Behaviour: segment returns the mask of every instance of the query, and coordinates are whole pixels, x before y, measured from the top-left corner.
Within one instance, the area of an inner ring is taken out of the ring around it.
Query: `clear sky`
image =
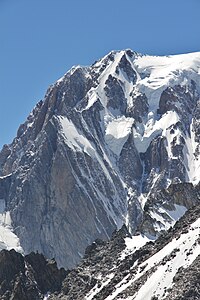
[[[24,122],[29,113],[38,101],[43,98],[47,87],[60,77],[72,66],[77,64],[89,65],[112,50],[128,48],[142,53],[159,55],[172,54],[200,51],[200,0],[66,0],[0,0],[0,149],[4,143],[10,143],[16,134],[19,124]]]

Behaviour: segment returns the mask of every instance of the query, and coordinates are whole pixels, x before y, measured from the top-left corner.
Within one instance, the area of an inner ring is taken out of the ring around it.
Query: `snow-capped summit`
[[[22,248],[27,253],[33,250],[44,253],[48,257],[55,257],[59,264],[65,266],[74,266],[82,257],[85,247],[97,238],[109,238],[115,228],[119,228],[125,223],[132,234],[140,230],[147,238],[154,239],[164,230],[168,228],[192,206],[197,202],[199,197],[194,187],[199,182],[200,160],[200,53],[194,53],[163,57],[142,55],[128,49],[121,51],[113,51],[92,65],[86,67],[80,66],[74,67],[47,90],[44,101],[39,102],[28,117],[25,123],[19,127],[17,136],[10,145],[5,145],[0,154],[0,197],[6,204],[5,210],[10,212],[14,233],[19,237]],[[180,190],[184,197],[180,197]]]

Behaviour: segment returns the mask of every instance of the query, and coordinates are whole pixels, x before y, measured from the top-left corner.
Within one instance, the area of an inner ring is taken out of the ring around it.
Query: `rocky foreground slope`
[[[136,53],[130,50],[112,52],[89,67],[75,66],[47,90],[44,100],[39,102],[23,124],[18,129],[17,136],[10,145],[5,145],[0,153],[0,230],[6,231],[6,237],[0,241],[0,248],[5,249],[15,248],[26,254],[37,250],[50,258],[54,256],[60,266],[74,267],[84,254],[85,248],[97,238],[108,239],[114,230],[121,227],[125,222],[131,234],[139,231],[153,239],[170,226],[198,201],[198,197],[189,197],[194,190],[193,185],[199,182],[200,161],[199,157],[200,137],[200,53],[196,53],[164,57],[153,57]],[[174,190],[174,184],[183,183],[184,197],[179,197],[179,190]],[[167,188],[166,192],[160,191]]]
[[[111,241],[107,242],[96,240],[91,246],[86,249],[86,254],[82,262],[77,269],[71,271],[63,282],[61,294],[55,295],[51,295],[48,299],[79,300],[83,299],[88,300],[114,300],[118,299],[135,300],[190,300],[199,299],[200,295],[200,287],[199,283],[200,271],[200,206],[197,206],[186,213],[177,224],[166,233],[162,235],[154,242],[149,242],[138,250],[138,239],[141,243],[145,243],[144,236],[131,237],[125,226],[113,235]]]
[[[195,300],[200,298],[200,286],[199,284],[200,272],[200,206],[199,205],[187,211],[185,215],[166,233],[162,235],[154,242],[148,242],[145,236],[139,235],[132,237],[124,225],[119,231],[114,232],[110,241],[95,240],[85,251],[85,255],[81,262],[76,268],[66,271],[64,269],[58,270],[54,261],[46,261],[42,255],[33,253],[24,257],[13,250],[10,251],[4,250],[0,252],[0,298],[6,300],[12,299],[19,300],[40,300],[44,299],[55,300],[115,300],[119,299],[134,300]]]

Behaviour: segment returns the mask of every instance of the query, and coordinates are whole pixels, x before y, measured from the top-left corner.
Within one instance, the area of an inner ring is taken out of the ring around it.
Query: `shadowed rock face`
[[[147,58],[127,49],[127,51],[113,52],[89,67],[74,67],[52,86],[48,90],[43,101],[39,102],[23,124],[18,129],[17,136],[10,145],[5,145],[0,153],[0,199],[5,200],[6,210],[10,212],[13,228],[18,237],[25,252],[38,251],[49,257],[55,257],[59,266],[72,267],[78,263],[84,252],[85,248],[97,238],[108,239],[114,230],[126,223],[132,234],[141,227],[144,232],[159,235],[157,228],[150,217],[159,196],[160,190],[174,183],[195,181],[198,173],[199,139],[199,99],[198,74],[185,71],[183,79],[181,72],[168,82],[169,86],[162,84],[162,78],[158,90],[151,88],[151,72],[147,67],[140,65],[140,61]],[[165,209],[166,198],[164,194],[160,206]],[[186,204],[187,209],[196,201]],[[180,198],[179,205],[185,205]],[[172,201],[171,210],[175,208]]]
[[[105,89],[106,95],[108,98],[108,107],[109,107],[116,110],[120,108],[120,112],[123,114],[124,114],[127,108],[127,103],[122,87],[122,83],[114,77],[110,75],[109,74],[108,80],[107,78]]]
[[[61,290],[61,284],[67,273],[64,269],[58,270],[55,260],[45,260],[44,255],[32,253],[24,257],[18,253],[13,250],[9,251],[3,249],[0,253],[0,295],[1,299],[7,300],[11,299],[20,300],[43,299],[45,294],[50,291],[53,292]]]

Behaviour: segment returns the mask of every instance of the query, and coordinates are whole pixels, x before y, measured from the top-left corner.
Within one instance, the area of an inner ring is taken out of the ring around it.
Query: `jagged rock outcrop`
[[[24,257],[19,253],[18,253],[13,250],[8,251],[3,249],[0,253],[0,298],[3,300],[11,300],[9,299],[18,300],[37,300],[44,299],[44,295],[45,295],[49,292],[53,292],[61,290],[61,284],[67,273],[64,269],[58,270],[56,262],[53,260],[45,260],[44,256],[41,254],[32,253]]]
[[[75,66],[47,90],[44,100],[38,103],[26,120],[18,129],[17,136],[10,145],[5,145],[0,153],[0,199],[5,212],[9,212],[13,233],[18,236],[24,252],[38,251],[49,257],[55,257],[59,266],[74,267],[80,260],[86,247],[96,239],[108,239],[114,230],[121,227],[125,223],[132,234],[141,228],[144,233],[158,236],[160,230],[166,229],[163,221],[160,227],[155,225],[153,213],[167,217],[168,225],[174,221],[174,210],[178,210],[178,217],[199,200],[197,196],[194,201],[186,203],[170,197],[170,205],[166,206],[168,194],[162,194],[161,190],[177,183],[184,182],[198,183],[200,163],[199,157],[200,95],[200,53],[166,57],[152,57],[138,54],[130,50],[112,52],[89,67]],[[159,203],[160,209],[156,203],[161,192],[163,200]],[[8,224],[0,216],[0,227]]]

